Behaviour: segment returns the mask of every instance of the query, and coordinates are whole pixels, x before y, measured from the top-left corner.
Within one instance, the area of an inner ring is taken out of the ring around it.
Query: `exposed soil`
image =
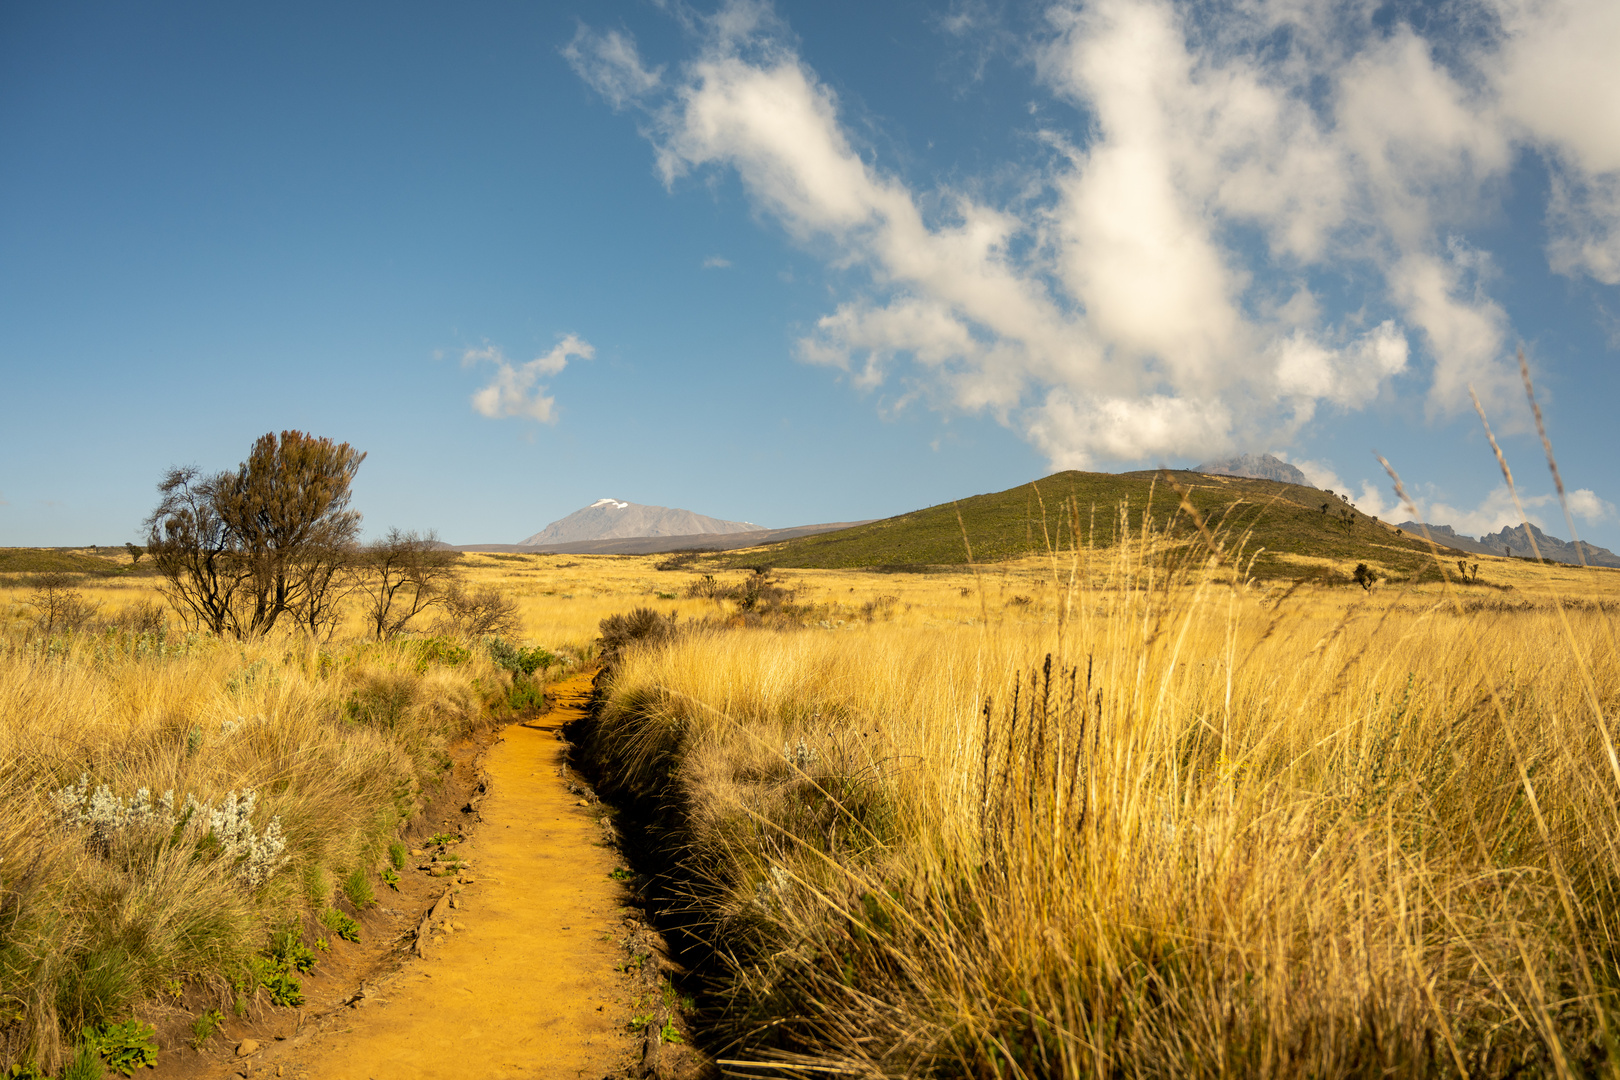
[[[553,707],[543,718],[507,727],[485,756],[464,814],[466,842],[445,848],[467,864],[458,871],[410,871],[399,893],[378,897],[392,915],[382,923],[375,912],[361,933],[378,941],[393,931],[394,950],[381,956],[370,978],[336,995],[312,993],[305,1011],[275,1010],[203,1051],[175,1051],[167,1075],[205,1078],[278,1076],[316,1080],[381,1080],[396,1077],[614,1077],[638,1074],[658,1056],[631,1019],[646,1012],[647,964],[626,962],[627,952],[647,954],[650,937],[630,908],[602,807],[568,769],[562,727],[582,716],[591,692],[589,673],[552,686]],[[432,866],[430,848],[411,863]]]

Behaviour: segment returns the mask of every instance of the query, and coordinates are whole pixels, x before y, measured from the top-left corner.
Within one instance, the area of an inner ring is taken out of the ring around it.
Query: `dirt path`
[[[394,1078],[597,1078],[620,1074],[639,1054],[639,1040],[628,1033],[630,989],[620,966],[624,889],[609,876],[616,864],[592,809],[568,791],[560,727],[581,714],[591,688],[589,674],[553,686],[554,708],[538,721],[510,727],[486,759],[491,787],[480,807],[483,822],[460,852],[471,863],[470,882],[456,895],[457,909],[447,911],[451,932],[429,934],[424,958],[407,965],[354,1008],[343,1010],[310,1037],[254,1063],[250,1076],[318,1077],[322,1080],[390,1080]]]

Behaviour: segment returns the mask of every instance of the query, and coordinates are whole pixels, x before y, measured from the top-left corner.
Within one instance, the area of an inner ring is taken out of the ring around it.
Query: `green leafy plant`
[[[107,1066],[126,1076],[132,1075],[138,1068],[155,1067],[158,1049],[155,1039],[155,1028],[132,1018],[118,1024],[106,1025],[89,1035],[84,1044],[100,1055]]]
[[[330,948],[330,943],[326,937],[318,937],[314,943],[314,948],[320,952],[327,952]]]
[[[607,875],[614,880],[621,882],[627,882],[633,879],[634,875],[630,870],[622,867],[616,867]]]
[[[314,952],[302,942],[302,927],[296,921],[272,933],[268,954],[277,967],[283,970],[291,970],[306,974],[313,970],[316,960]]]
[[[344,895],[357,910],[362,910],[375,902],[375,894],[364,866],[358,866],[343,878],[342,887]]]
[[[301,982],[291,973],[283,970],[273,973],[264,983],[272,1002],[280,1007],[295,1007],[303,1004],[305,999],[302,991]]]
[[[382,880],[392,890],[398,891],[399,887],[400,878],[397,872],[391,868],[385,868],[381,873]]]
[[[462,838],[458,833],[442,832],[432,835],[427,842],[431,845],[443,846],[462,842]]]
[[[660,1038],[661,1042],[676,1044],[684,1043],[684,1038],[674,1024],[673,1016],[667,1018],[660,1032]]]
[[[352,918],[334,908],[328,908],[320,915],[320,923],[340,938],[352,942],[360,941],[358,923]]]
[[[48,1080],[47,1075],[40,1071],[36,1063],[30,1060],[12,1064],[7,1071],[0,1075],[9,1080]]]
[[[192,1037],[191,1044],[194,1049],[199,1049],[218,1032],[224,1022],[224,1015],[217,1009],[211,1008],[195,1017],[191,1024]]]

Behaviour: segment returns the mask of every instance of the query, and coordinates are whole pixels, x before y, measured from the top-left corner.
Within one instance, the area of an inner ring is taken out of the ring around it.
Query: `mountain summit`
[[[605,497],[548,525],[544,529],[522,541],[519,547],[544,546],[617,538],[721,534],[757,531],[762,527],[751,523],[716,519],[682,509],[636,504]]]
[[[1206,474],[1225,475],[1276,481],[1304,486],[1312,486],[1300,469],[1269,454],[1245,454],[1237,457],[1203,463],[1195,467],[1192,471]]]

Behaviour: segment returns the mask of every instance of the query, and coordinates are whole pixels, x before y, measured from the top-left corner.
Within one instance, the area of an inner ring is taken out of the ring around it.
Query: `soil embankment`
[[[430,915],[420,958],[367,988],[354,1005],[306,1026],[306,1034],[240,1059],[249,1076],[307,1077],[311,1080],[381,1080],[386,1077],[454,1078],[587,1077],[621,1076],[642,1057],[641,1040],[630,1032],[632,986],[623,972],[626,891],[613,877],[615,852],[604,844],[599,809],[570,791],[561,727],[582,715],[590,695],[590,676],[584,674],[555,685],[553,710],[538,720],[508,728],[485,762],[491,784],[479,808],[483,821],[457,852],[469,863],[464,884]]]

